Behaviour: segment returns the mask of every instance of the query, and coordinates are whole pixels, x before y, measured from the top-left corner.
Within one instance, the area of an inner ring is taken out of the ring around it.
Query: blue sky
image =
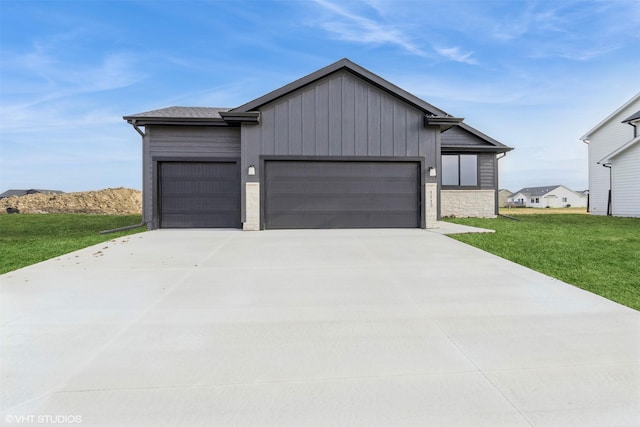
[[[62,1],[0,0],[0,191],[10,188],[48,188],[74,192],[114,187],[141,188],[141,144],[139,135],[122,120],[122,116],[174,105],[235,107],[347,56],[351,60],[504,143],[516,149],[500,161],[500,186],[515,190],[525,186],[563,184],[575,189],[587,189],[587,147],[578,138],[640,91],[640,0],[576,1],[406,1],[396,0],[196,1]]]

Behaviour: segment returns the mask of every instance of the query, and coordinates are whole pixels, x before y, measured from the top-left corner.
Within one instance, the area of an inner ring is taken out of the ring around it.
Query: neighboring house
[[[507,189],[500,189],[498,193],[498,206],[501,207],[507,207],[508,205],[508,201],[509,197],[513,195],[513,193]]]
[[[247,230],[290,228],[432,227],[441,215],[494,217],[497,213],[498,157],[511,149],[450,115],[348,60],[344,59],[234,109],[206,107],[171,107],[123,117],[143,136],[143,201],[144,220],[149,228],[192,227],[235,227]]]
[[[606,215],[640,217],[640,129],[640,92],[579,139],[588,144],[589,178],[589,211],[595,215]]]
[[[1,194],[0,195],[0,199],[8,197],[17,196],[21,196],[29,194],[43,193],[50,194],[60,194],[64,192],[56,190],[32,189],[23,190],[21,189],[10,189]]]
[[[587,196],[579,192],[576,192],[562,185],[551,185],[553,186],[533,187],[524,188],[516,192],[507,199],[510,206],[520,206],[538,208],[587,207]]]

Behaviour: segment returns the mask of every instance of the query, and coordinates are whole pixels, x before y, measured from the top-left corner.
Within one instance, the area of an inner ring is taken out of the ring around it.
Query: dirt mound
[[[140,214],[142,210],[142,191],[125,188],[116,188],[97,191],[55,194],[47,194],[41,193],[16,196],[0,199],[0,207],[1,213],[6,213],[8,208],[18,209],[20,213],[78,213],[123,215],[128,214]]]

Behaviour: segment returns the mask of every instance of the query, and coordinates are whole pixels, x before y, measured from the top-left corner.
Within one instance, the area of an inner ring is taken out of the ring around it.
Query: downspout
[[[141,227],[146,225],[144,218],[145,208],[144,210],[145,205],[144,190],[144,182],[143,183],[142,206],[142,216],[141,221],[139,224],[121,227],[119,228],[101,231],[100,230],[100,234],[108,234],[123,231],[125,231]],[[143,155],[144,159],[144,142],[145,134],[138,126],[135,120],[128,121],[141,136],[142,137]],[[144,175],[142,180],[144,181]]]
[[[500,208],[499,203],[499,191],[498,160],[506,156],[506,152],[501,152],[503,153],[497,153],[496,155],[495,170],[496,184],[495,182],[496,188],[494,200],[495,206],[495,214],[500,217],[499,208]]]
[[[607,215],[608,216],[612,216],[612,168],[611,163],[603,163],[602,166],[608,168],[609,170],[609,180],[610,182],[608,194]]]

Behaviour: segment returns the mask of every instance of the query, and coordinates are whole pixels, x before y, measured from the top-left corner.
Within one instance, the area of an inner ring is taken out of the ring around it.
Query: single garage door
[[[266,229],[309,228],[415,228],[421,225],[420,204],[420,163],[407,161],[302,161],[270,160],[265,162],[265,204],[264,221]]]
[[[160,227],[167,228],[240,228],[240,178],[239,161],[230,161],[202,162],[159,162],[159,183]]]

